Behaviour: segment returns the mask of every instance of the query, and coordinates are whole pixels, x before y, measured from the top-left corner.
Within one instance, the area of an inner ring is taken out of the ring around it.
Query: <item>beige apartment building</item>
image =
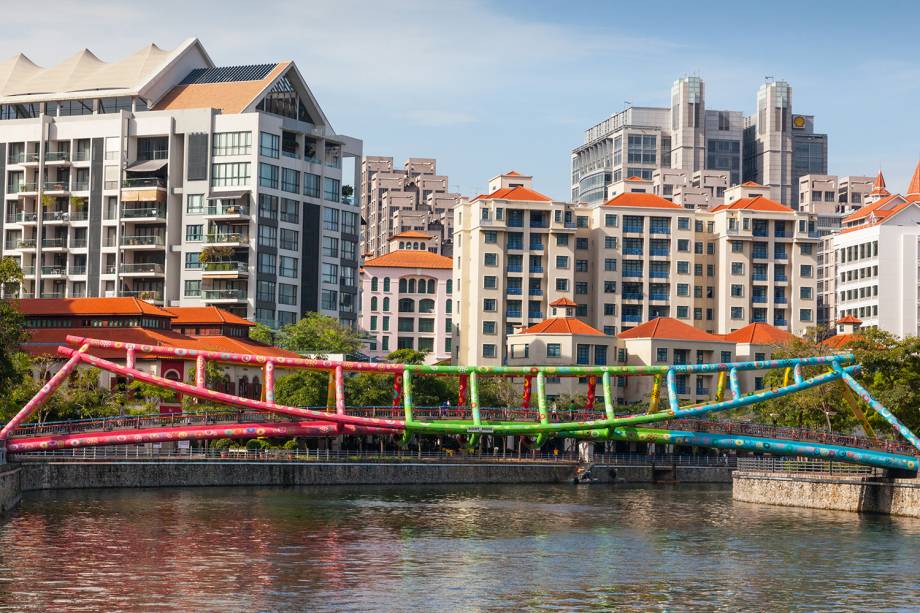
[[[505,338],[520,326],[529,327],[545,318],[545,305],[561,297],[575,302],[575,316],[610,337],[657,317],[669,317],[712,334],[729,334],[751,323],[766,323],[799,335],[815,322],[815,262],[817,239],[813,215],[795,211],[766,197],[769,188],[749,182],[726,190],[726,202],[706,210],[688,209],[652,193],[628,190],[595,207],[554,201],[530,189],[531,178],[512,173],[494,178],[488,194],[460,203],[455,220],[455,296],[458,306],[455,358],[461,364],[497,364],[508,359]],[[633,187],[650,183],[642,178],[627,182]]]
[[[425,232],[437,238],[435,242],[440,254],[449,256],[453,233],[453,209],[459,200],[459,195],[450,193],[447,176],[437,175],[436,160],[429,158],[409,158],[405,162],[402,170],[395,169],[393,157],[368,156],[362,161],[361,172],[362,192],[365,196],[362,205],[362,216],[366,223],[361,238],[362,254],[368,257],[377,257],[391,250],[391,238],[405,232]]]

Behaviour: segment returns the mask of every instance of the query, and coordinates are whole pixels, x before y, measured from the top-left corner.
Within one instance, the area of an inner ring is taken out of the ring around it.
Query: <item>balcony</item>
[[[142,188],[156,188],[165,189],[165,180],[157,177],[146,177],[144,178],[133,178],[125,179],[122,184],[123,188],[131,189]]]
[[[752,298],[752,302],[755,303],[766,303],[767,301],[767,296],[763,295],[754,295]]]
[[[64,209],[62,210],[45,210],[42,214],[43,223],[65,223],[70,221],[71,216],[68,210]]]
[[[133,297],[142,300],[154,303],[163,303],[163,291],[161,290],[123,290],[119,292],[119,295],[125,297]]]
[[[120,246],[127,248],[161,248],[165,246],[165,235],[147,235],[145,236],[122,236],[120,242]]]
[[[769,231],[767,227],[757,227],[755,226],[752,231],[752,235],[755,237],[769,237]]]
[[[32,194],[38,192],[38,183],[34,182],[21,182],[14,185],[8,185],[7,192],[11,194]]]
[[[642,247],[625,247],[624,245],[623,252],[624,255],[634,255],[639,256],[643,255],[643,251]]]
[[[544,250],[545,247],[543,242],[541,241],[536,241],[538,242],[531,241],[529,246],[530,250],[535,251],[540,251]]]
[[[642,319],[641,314],[624,313],[622,316],[622,321],[629,323],[639,323]]]
[[[774,321],[773,325],[779,327],[785,327],[788,325],[788,321],[785,319],[774,319]]]
[[[241,204],[226,204],[222,202],[218,204],[211,204],[206,208],[205,215],[208,217],[238,218],[249,217],[250,213],[250,209],[249,205]]]
[[[506,245],[506,249],[511,250],[523,250],[523,241],[507,241]]]
[[[535,320],[539,319],[543,320],[543,313],[540,311],[529,311],[528,314],[528,319]]]
[[[202,290],[202,296],[205,301],[214,302],[236,302],[245,301],[247,298],[247,294],[246,290],[236,289],[212,289],[210,290]]]
[[[87,239],[85,238],[72,238],[70,242],[70,249],[86,249],[88,244]]]
[[[643,301],[643,294],[640,292],[628,292],[623,294],[623,301]]]
[[[662,278],[667,279],[669,272],[666,270],[649,270],[649,278],[656,278],[660,279]]]
[[[37,239],[18,239],[15,243],[17,249],[35,249],[37,245]]]
[[[755,281],[767,281],[768,277],[767,273],[758,273],[756,272],[752,274],[752,279]]]
[[[67,238],[47,238],[42,240],[41,244],[43,249],[66,249]]]
[[[506,267],[506,272],[520,273],[524,270],[521,264],[507,264]]]
[[[522,288],[520,287],[510,287],[505,291],[509,295],[522,295]]]
[[[39,159],[39,153],[31,153],[21,152],[21,153],[10,155],[10,164],[29,164],[38,163]]]
[[[87,269],[86,265],[71,265],[69,269],[69,274],[78,276],[87,274]]]
[[[543,296],[544,294],[543,290],[540,288],[530,288],[528,291],[528,295],[531,296]]]
[[[19,211],[11,214],[7,216],[6,221],[8,223],[18,223],[22,224],[37,223],[37,214]]]
[[[788,253],[784,250],[782,251],[775,251],[774,255],[774,259],[779,260],[784,260],[788,259]]]
[[[774,281],[781,282],[787,282],[788,278],[786,274],[782,273],[776,273],[774,276]]]
[[[228,232],[224,233],[210,233],[206,235],[206,244],[237,245],[243,246],[249,244],[249,237],[248,233]]]
[[[787,304],[788,301],[786,296],[775,296],[773,301],[777,304]]]
[[[89,181],[80,181],[74,180],[72,183],[72,191],[89,191]]]
[[[66,163],[70,162],[70,151],[46,151],[45,156],[45,163]]]
[[[763,250],[754,250],[752,253],[752,258],[757,259],[769,259],[769,255],[767,251]]]
[[[22,266],[21,269],[24,276],[33,276],[35,275],[36,267],[34,266]]]
[[[529,273],[534,274],[540,274],[544,273],[544,268],[541,264],[540,266],[535,265],[531,265],[529,268]]]
[[[699,396],[707,396],[711,393],[710,392],[709,388],[704,386],[697,386],[696,389],[696,395]]]
[[[69,186],[67,181],[44,181],[43,184],[43,190],[48,193],[58,193],[63,194],[69,192]]]
[[[670,250],[668,249],[657,248],[653,248],[649,250],[649,256],[659,256],[657,257],[666,256],[670,256]]]
[[[84,162],[90,160],[90,154],[89,150],[84,150],[82,151],[77,151],[72,154],[71,160],[75,162]]]
[[[641,224],[625,224],[623,227],[623,233],[637,233],[641,234],[644,230],[644,226]]]
[[[622,274],[624,278],[643,278],[643,273],[642,268],[638,270],[624,270]]]
[[[153,206],[124,207],[121,212],[122,219],[137,220],[144,220],[165,221],[166,217],[166,206]]]
[[[64,292],[41,292],[41,298],[46,299],[57,299],[64,298],[65,295]]]
[[[649,295],[649,300],[654,301],[667,301],[670,299],[668,293],[652,292]]]
[[[520,310],[506,310],[505,314],[507,318],[517,319],[521,319],[522,311]]]
[[[127,276],[145,276],[162,275],[164,272],[164,267],[162,263],[122,263],[119,267],[120,273]]]
[[[242,276],[248,276],[249,270],[248,263],[237,261],[217,261],[213,262],[207,262],[202,264],[202,277],[235,278]]]
[[[55,277],[61,277],[66,276],[67,272],[65,266],[41,266],[41,272],[42,276]]]

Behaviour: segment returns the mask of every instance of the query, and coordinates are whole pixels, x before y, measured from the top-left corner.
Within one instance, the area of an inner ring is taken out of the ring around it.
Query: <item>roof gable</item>
[[[154,110],[168,110],[206,108],[215,108],[227,113],[241,113],[251,106],[254,100],[266,92],[290,65],[290,61],[267,66],[274,66],[265,74],[264,65],[237,67],[226,67],[192,70],[181,83],[170,90],[156,105]]]
[[[521,334],[559,334],[582,335],[603,335],[603,333],[589,325],[575,318],[561,317],[555,318],[548,318],[524,330]]]
[[[486,195],[480,195],[472,200],[507,200],[537,202],[552,202],[552,198],[528,188],[521,186],[515,187],[503,188]]]
[[[649,338],[675,340],[716,342],[726,342],[723,338],[709,333],[670,317],[658,317],[617,335],[618,338],[629,339]]]

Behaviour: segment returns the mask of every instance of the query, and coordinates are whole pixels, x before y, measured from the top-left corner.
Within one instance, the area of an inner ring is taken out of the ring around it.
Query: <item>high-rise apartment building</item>
[[[671,317],[709,333],[728,334],[751,323],[767,323],[798,335],[814,324],[817,238],[814,216],[794,210],[768,198],[769,187],[748,183],[727,189],[723,203],[707,209],[689,209],[647,191],[626,191],[597,206],[557,202],[530,189],[530,177],[502,175],[493,179],[489,194],[459,204],[455,220],[454,297],[457,305],[455,355],[461,364],[502,362],[506,335],[543,319],[546,303],[563,297],[575,302],[574,316],[611,337],[653,318]],[[648,190],[652,181],[630,180],[628,190]]]
[[[404,232],[423,232],[429,235],[439,254],[450,256],[453,231],[453,209],[459,200],[459,195],[448,192],[448,177],[436,174],[436,160],[428,158],[409,158],[401,171],[395,169],[393,157],[368,156],[362,161],[361,177],[364,199],[362,203],[362,216],[366,223],[362,237],[362,254],[367,257],[376,257],[389,252],[391,239]]]
[[[304,311],[320,311],[353,325],[357,317],[359,214],[356,199],[343,195],[342,158],[362,156],[361,141],[336,133],[293,62],[217,67],[198,40],[192,39],[169,51],[150,45],[115,63],[104,63],[85,49],[51,68],[40,68],[21,54],[0,65],[0,186],[2,255],[13,257],[25,270],[24,297],[135,296],[166,306],[216,305],[241,316],[275,326],[294,322]],[[355,163],[355,176],[344,181],[357,184],[359,164]]]
[[[705,101],[705,83],[698,77],[686,77],[673,83],[670,107],[631,107],[586,130],[584,143],[572,151],[572,200],[590,205],[606,201],[608,185],[634,177],[651,180],[656,170],[677,169],[684,170],[689,178],[699,171],[723,171],[727,173],[727,187],[749,181],[768,185],[771,199],[792,205],[797,203],[797,186],[800,175],[827,172],[827,135],[813,133],[813,116],[792,114],[790,85],[781,81],[770,81],[761,87],[757,96],[757,114],[746,118],[741,111],[708,110]]]

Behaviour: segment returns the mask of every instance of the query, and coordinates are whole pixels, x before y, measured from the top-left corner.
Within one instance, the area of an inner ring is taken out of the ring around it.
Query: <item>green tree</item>
[[[409,348],[402,348],[391,352],[387,356],[387,361],[394,363],[403,364],[418,365],[423,364],[427,356],[427,352],[419,351]]]
[[[28,369],[23,369],[20,354],[20,346],[27,338],[24,328],[24,317],[15,307],[13,302],[6,300],[0,300],[0,392],[5,398],[12,388],[20,383],[22,378]],[[11,296],[18,292],[23,280],[22,271],[16,261],[11,258],[7,257],[0,259],[0,288],[5,296]]]
[[[328,375],[322,372],[299,370],[291,374],[279,378],[276,382],[275,393],[276,402],[284,405],[302,407],[326,407]]]
[[[249,338],[255,341],[268,345],[274,345],[274,334],[269,327],[261,323],[255,323],[257,324],[249,329]]]
[[[298,322],[284,327],[278,332],[277,345],[292,352],[308,354],[353,353],[361,347],[361,338],[355,330],[341,324],[335,318],[311,312],[306,314]]]
[[[845,349],[854,353],[857,362],[863,367],[857,378],[881,404],[885,406],[912,431],[917,432],[920,428],[920,338],[912,336],[902,340],[887,332],[874,328],[868,328],[860,331]],[[870,410],[869,422],[881,431],[885,431],[885,420]]]

